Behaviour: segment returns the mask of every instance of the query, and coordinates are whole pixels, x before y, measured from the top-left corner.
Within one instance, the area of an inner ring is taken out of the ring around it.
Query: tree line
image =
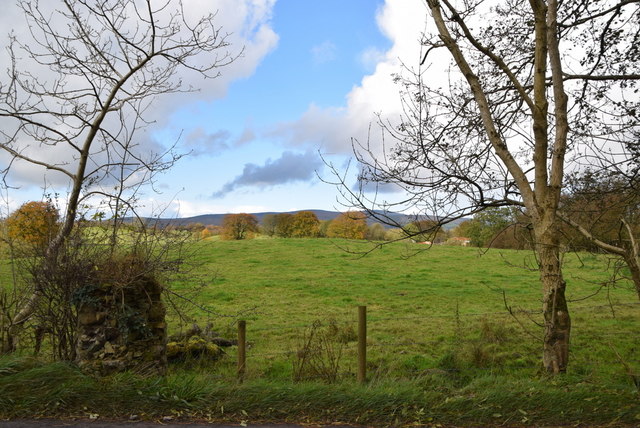
[[[518,250],[532,249],[531,220],[525,211],[510,207],[492,207],[478,213],[472,218],[459,223],[456,227],[446,230],[435,220],[419,220],[411,222],[401,228],[387,228],[380,223],[369,224],[365,212],[348,211],[331,220],[320,220],[313,211],[302,211],[295,213],[266,214],[260,222],[255,215],[245,213],[225,215],[221,226],[192,223],[176,228],[188,231],[200,238],[218,236],[226,240],[250,239],[258,235],[283,238],[337,238],[378,241],[395,241],[409,238],[416,242]],[[611,246],[625,246],[629,238],[620,219],[624,217],[634,236],[640,235],[640,192],[614,177],[607,177],[588,171],[584,173],[571,175],[562,198],[562,216],[567,219],[560,231],[565,250],[601,252],[600,246],[575,228],[574,223],[581,223],[588,230],[590,235]],[[59,228],[59,212],[50,202],[39,202],[31,201],[24,204],[7,218],[6,224],[9,237],[25,241],[37,246],[45,246]]]
[[[223,219],[221,226],[205,226],[201,224],[192,224],[185,227],[193,232],[199,233],[202,238],[217,235],[226,240],[233,240],[250,239],[259,234],[271,237],[290,238],[316,238],[321,237],[355,239],[364,239],[371,238],[371,232],[380,229],[374,226],[368,227],[366,215],[361,212],[350,211],[341,214],[334,219],[325,221],[319,220],[316,214],[311,211],[301,211],[296,213],[287,213],[267,214],[263,218],[261,223],[255,215],[245,213],[233,214],[227,214]],[[382,239],[380,233],[377,239]],[[384,230],[382,224],[378,226]]]
[[[363,239],[375,241],[392,241],[408,239],[418,242],[504,249],[529,250],[533,248],[531,219],[525,210],[514,207],[498,207],[488,208],[463,221],[453,228],[445,229],[436,219],[417,220],[395,228],[386,227],[380,223],[367,223],[367,213],[360,211],[348,211],[331,220],[319,220],[314,212],[281,213],[265,215],[261,222],[252,214],[229,214],[223,218],[222,226],[207,226],[197,223],[183,227],[203,238],[218,235],[223,239],[232,240],[252,238],[259,234],[271,237],[288,238],[330,238]],[[561,216],[566,220],[559,229],[561,243],[567,251],[582,251],[603,252],[601,244],[623,247],[627,245],[630,237],[640,235],[640,191],[614,176],[605,176],[589,171],[571,175],[561,198]],[[575,228],[576,223],[582,224],[589,234],[583,233]],[[622,222],[621,218],[625,218],[632,236]],[[600,243],[593,242],[596,236]]]
[[[467,245],[471,242],[481,247],[479,238],[471,241],[463,234],[470,230],[469,225],[478,225],[486,230],[482,233],[491,233],[495,225],[470,219],[454,229],[446,230],[433,220],[417,220],[409,223],[403,227],[389,228],[378,222],[369,224],[366,213],[358,211],[348,211],[331,220],[319,220],[313,211],[301,211],[296,213],[281,213],[264,215],[261,223],[255,215],[244,213],[225,215],[221,226],[192,223],[181,227],[202,238],[217,236],[225,240],[234,240],[251,239],[258,235],[281,238],[335,238],[377,241],[397,241],[407,239],[420,243],[462,245]]]
[[[616,249],[630,248],[635,238],[640,235],[640,189],[615,176],[606,176],[587,170],[586,172],[573,174],[568,178],[565,190],[561,196],[559,214],[563,221],[558,230],[560,243],[567,251],[584,251],[617,254]],[[532,234],[531,219],[526,210],[518,209],[514,207],[491,207],[477,214],[470,220],[464,221],[453,230],[453,235],[469,237],[472,246],[511,249],[532,249],[534,241]]]

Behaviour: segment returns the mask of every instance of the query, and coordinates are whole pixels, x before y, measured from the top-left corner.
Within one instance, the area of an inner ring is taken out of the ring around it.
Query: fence
[[[587,372],[597,369],[613,370],[618,375],[631,378],[635,382],[640,381],[640,349],[636,346],[640,331],[640,303],[583,306],[571,309],[574,317],[592,321],[595,314],[604,314],[604,311],[618,311],[618,331],[605,331],[602,326],[589,323],[574,328],[572,336],[572,349],[579,349],[572,356],[570,363],[571,370]],[[374,319],[376,325],[392,321],[406,321],[409,325],[415,321],[443,323],[447,318],[451,318],[459,331],[464,318],[477,320],[507,316],[518,325],[520,339],[528,336],[530,340],[528,344],[524,341],[512,341],[510,346],[522,348],[520,354],[531,352],[529,357],[510,365],[520,369],[541,370],[539,360],[541,337],[535,337],[535,332],[527,331],[528,326],[518,316],[528,319],[541,315],[541,311],[513,311],[491,312],[428,317],[417,315]],[[264,354],[252,353],[248,345],[252,339],[252,334],[258,335],[269,331],[291,329],[311,329],[303,343],[314,335],[318,335],[313,326],[263,327],[248,331],[247,320],[238,321],[237,376],[240,382],[247,376],[247,368],[251,366],[251,359],[261,357],[290,357],[307,359],[315,358],[340,359],[343,355],[341,351],[325,349],[332,344],[327,343],[318,347],[292,351],[272,352]],[[427,348],[441,346],[446,339],[435,337],[425,340],[418,340],[410,334],[402,341],[379,341],[368,342],[367,306],[358,306],[357,311],[357,324],[355,341],[355,373],[347,372],[360,383],[365,383],[368,378],[367,350],[379,348],[392,348],[398,353],[408,352],[409,347]],[[470,350],[470,360],[476,359],[476,365],[466,369],[486,371],[496,369],[495,365],[482,363],[483,356],[480,341],[475,349]],[[444,365],[413,371],[417,373],[440,372],[444,371],[459,372],[459,367],[448,367]],[[501,331],[484,331],[479,339],[497,343],[506,339],[498,337]],[[463,348],[469,339],[455,336],[461,333],[454,330],[452,347]],[[326,361],[334,380],[338,374],[338,362]],[[507,324],[504,320],[492,327],[476,322],[480,329],[500,328]],[[326,355],[312,356],[309,352],[323,352],[323,347]],[[616,314],[607,314],[606,318],[616,319]],[[414,352],[415,358],[420,356],[420,350]],[[440,357],[446,362],[447,354]],[[514,330],[510,330],[507,334],[513,334]]]

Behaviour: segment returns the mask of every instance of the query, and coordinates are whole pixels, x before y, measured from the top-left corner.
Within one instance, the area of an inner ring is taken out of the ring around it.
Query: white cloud
[[[269,211],[268,207],[257,205],[231,205],[233,206],[216,204],[204,201],[193,202],[179,199],[172,202],[170,206],[167,210],[167,215],[164,217],[191,217],[201,215],[216,213],[252,213]]]
[[[183,0],[186,22],[196,22],[200,17],[210,13],[215,13],[214,23],[221,27],[220,35],[226,35],[230,46],[219,51],[220,56],[228,53],[233,56],[240,55],[233,63],[220,69],[221,76],[214,79],[204,79],[199,74],[181,69],[176,77],[181,81],[183,88],[200,88],[199,92],[186,94],[177,94],[156,97],[147,110],[145,119],[154,122],[137,140],[141,141],[140,152],[159,151],[158,142],[148,136],[153,134],[153,130],[166,126],[171,113],[202,100],[213,100],[224,96],[229,86],[233,81],[250,76],[264,57],[277,46],[278,36],[271,27],[271,15],[276,0]],[[3,5],[3,12],[0,16],[0,27],[3,33],[13,31],[17,39],[25,43],[31,43],[28,29],[21,10],[11,1]],[[46,152],[34,142],[28,143],[26,139],[20,144],[25,153],[39,153],[48,161],[74,163],[73,150],[66,148],[49,148]],[[44,169],[21,162],[15,164],[15,174],[9,178],[16,179],[22,185],[43,186]],[[50,82],[52,78],[45,68],[31,67],[28,60],[23,67],[33,74],[41,82]],[[6,70],[10,67],[10,56],[6,54],[0,55],[0,82],[7,82]],[[47,174],[48,184],[63,186],[66,182],[61,174]],[[58,2],[41,2],[40,7],[45,16],[49,16],[50,11],[61,6]],[[225,143],[222,135],[203,135],[211,147]],[[5,168],[11,158],[3,152],[0,156],[0,168]],[[251,140],[251,131],[247,130],[238,141],[231,141],[239,144]],[[3,119],[0,123],[0,128],[10,134],[12,127]],[[66,25],[59,21],[53,21],[52,25],[62,31],[66,30]],[[0,33],[0,47],[8,46],[8,38]],[[71,88],[75,82],[74,77],[68,76],[65,82]],[[106,125],[116,130],[118,123],[107,120]],[[212,61],[212,56],[208,55],[198,61]],[[59,131],[65,131],[62,127],[56,125]]]
[[[369,47],[360,53],[359,57],[359,61],[366,70],[373,71],[377,65],[379,63],[384,61],[386,56],[386,52],[376,47]]]
[[[312,104],[306,112],[297,120],[278,124],[270,131],[265,135],[273,137],[281,138],[291,144],[298,145],[308,145],[320,147],[324,150],[332,150],[337,146],[341,146],[338,142],[341,138],[345,138],[344,129],[350,127],[346,116],[348,112],[346,108],[322,108]]]
[[[256,135],[255,131],[251,128],[247,126],[247,127],[244,128],[242,133],[238,136],[234,142],[235,145],[239,146],[247,144],[255,140],[257,136]]]
[[[215,79],[202,81],[199,76],[193,76],[197,81],[200,93],[195,96],[199,99],[209,99],[224,96],[229,85],[232,81],[252,75],[263,58],[277,46],[278,36],[272,28],[270,21],[275,0],[185,0],[185,9],[188,15],[194,15],[194,20],[206,12],[216,13],[215,23],[221,26],[221,34],[228,34],[227,39],[230,44],[229,49],[232,55],[241,53],[240,57],[231,64],[220,70],[222,75]],[[186,97],[192,103],[195,98],[191,94]],[[190,85],[191,81],[184,81],[184,85]],[[174,99],[166,102],[173,104]]]
[[[380,30],[392,41],[392,47],[384,53],[370,47],[360,55],[360,61],[375,69],[346,95],[346,106],[322,108],[312,104],[298,120],[280,124],[272,131],[271,136],[279,137],[289,144],[320,147],[323,152],[351,154],[351,137],[366,143],[369,132],[376,133],[377,112],[386,120],[396,121],[401,113],[401,108],[398,85],[393,82],[393,75],[402,72],[403,63],[409,66],[417,66],[420,60],[420,37],[425,28],[427,8],[422,0],[386,0],[385,5],[378,10],[377,21]],[[371,61],[376,61],[375,67],[372,67]]]
[[[240,135],[233,137],[229,131],[225,129],[220,129],[213,132],[208,132],[202,127],[195,127],[183,135],[181,141],[181,149],[183,149],[191,156],[217,156],[229,150],[251,143],[256,139],[256,135],[253,129],[249,127],[244,128]]]
[[[225,130],[219,130],[215,132],[208,133],[201,127],[197,127],[188,132],[184,137],[182,146],[188,150],[189,150],[189,154],[194,156],[207,155],[213,156],[230,149],[229,145],[230,133]]]

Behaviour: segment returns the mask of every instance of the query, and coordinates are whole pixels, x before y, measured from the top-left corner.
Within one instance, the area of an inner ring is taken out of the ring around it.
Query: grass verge
[[[135,414],[142,419],[153,419],[171,416],[176,420],[193,418],[202,420],[233,423],[256,422],[305,422],[309,423],[338,422],[376,426],[429,425],[437,424],[531,426],[556,425],[640,425],[640,393],[630,384],[595,384],[575,376],[516,378],[507,374],[488,374],[473,378],[461,386],[457,374],[441,371],[402,381],[375,381],[363,386],[348,382],[333,384],[307,382],[297,383],[258,379],[239,384],[221,380],[202,371],[177,370],[165,377],[143,377],[128,373],[101,379],[86,376],[71,365],[60,363],[45,363],[26,357],[5,357],[0,359],[0,418],[44,417],[127,418]]]

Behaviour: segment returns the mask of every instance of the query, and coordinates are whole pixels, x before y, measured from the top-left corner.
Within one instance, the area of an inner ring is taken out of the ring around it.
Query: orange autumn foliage
[[[358,211],[350,211],[341,214],[332,221],[328,227],[327,236],[331,238],[358,239],[365,239],[367,230],[366,214]]]
[[[8,237],[11,239],[17,240],[39,248],[45,247],[58,230],[59,213],[55,206],[48,202],[42,202],[32,201],[24,204],[10,215],[6,220]]]

